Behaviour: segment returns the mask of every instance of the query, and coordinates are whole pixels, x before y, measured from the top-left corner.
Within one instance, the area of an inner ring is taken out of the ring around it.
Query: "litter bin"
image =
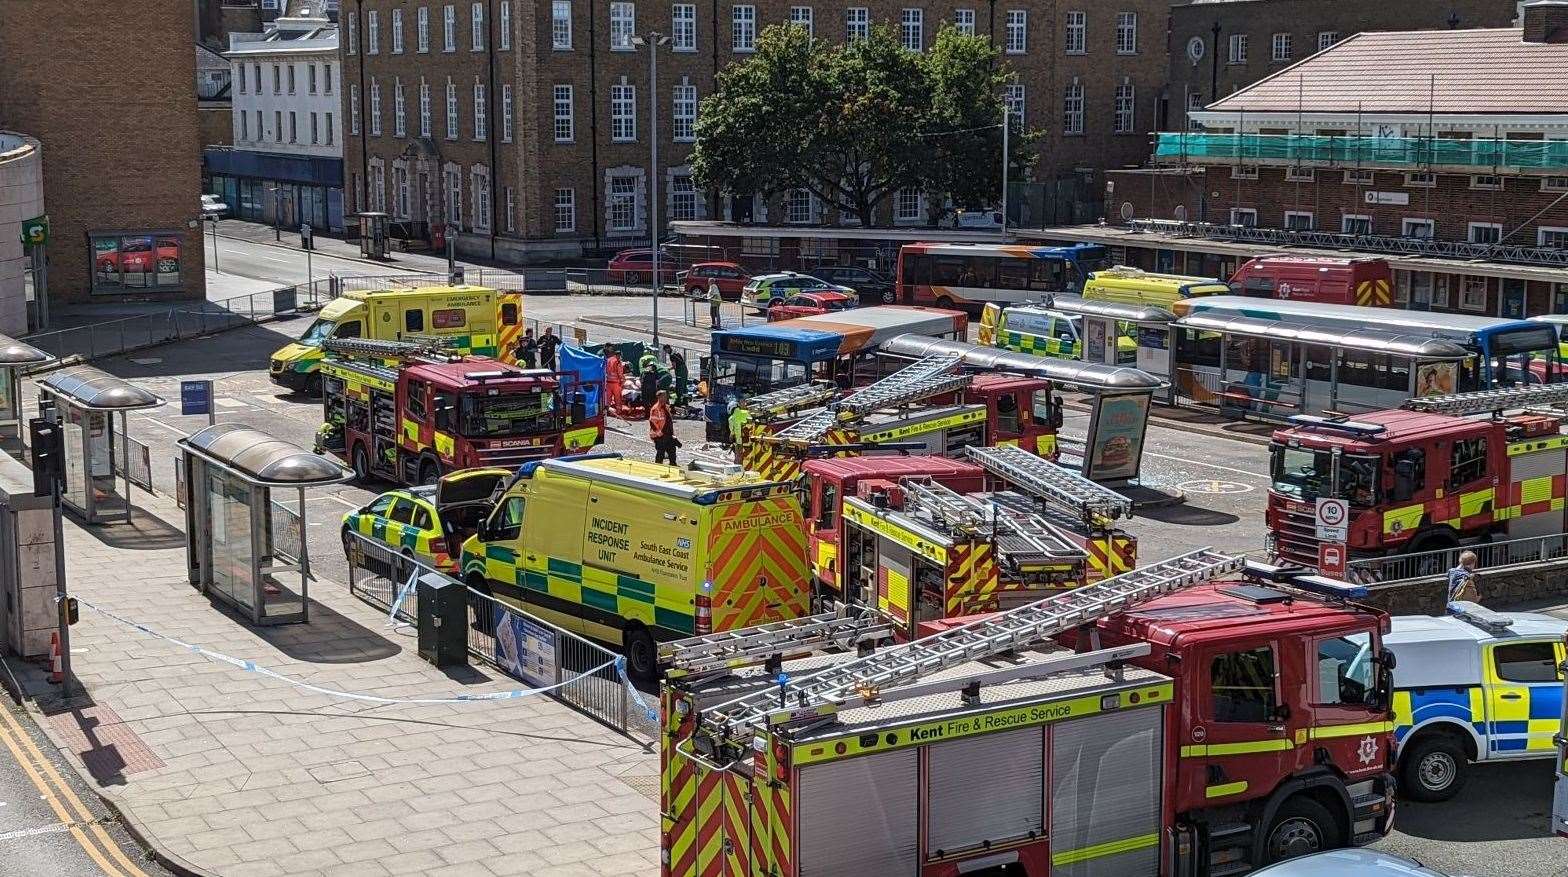
[[[467,666],[467,611],[466,586],[462,583],[434,573],[426,573],[418,581],[416,587],[418,613],[417,622],[417,647],[419,656],[437,667]]]

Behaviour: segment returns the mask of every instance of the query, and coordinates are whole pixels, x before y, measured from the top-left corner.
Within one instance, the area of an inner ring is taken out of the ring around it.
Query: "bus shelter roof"
[[[302,487],[340,483],[353,477],[353,473],[330,459],[241,424],[223,423],[208,426],[177,443],[187,451],[231,470],[250,483],[267,487]]]
[[[1087,299],[1080,295],[1066,294],[1056,294],[1047,297],[1041,304],[1045,307],[1070,314],[1113,318],[1120,321],[1138,324],[1157,325],[1168,324],[1176,319],[1174,314],[1166,310],[1150,306],[1137,306],[1105,301]]]
[[[25,366],[42,364],[54,361],[56,357],[49,353],[5,335],[0,335],[0,368]]]
[[[64,398],[77,408],[94,411],[125,412],[160,407],[165,403],[162,398],[146,389],[91,366],[77,366],[53,373],[40,382],[40,386],[50,393]]]
[[[1300,323],[1284,323],[1260,318],[1223,316],[1218,314],[1196,313],[1177,319],[1174,326],[1255,338],[1326,346],[1369,352],[1388,353],[1425,360],[1463,360],[1472,354],[1464,347],[1452,341],[1418,333]]]
[[[944,353],[959,355],[965,367],[1042,377],[1062,385],[1092,390],[1152,391],[1166,385],[1158,377],[1136,368],[1044,357],[957,341],[905,333],[888,340],[879,347],[883,352],[898,356],[917,358]]]

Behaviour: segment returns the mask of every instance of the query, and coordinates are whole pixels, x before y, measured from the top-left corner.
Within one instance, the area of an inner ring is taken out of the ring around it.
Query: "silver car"
[[[1287,860],[1254,872],[1252,877],[1348,877],[1446,877],[1442,873],[1429,869],[1412,859],[1365,849],[1348,848],[1333,850]]]

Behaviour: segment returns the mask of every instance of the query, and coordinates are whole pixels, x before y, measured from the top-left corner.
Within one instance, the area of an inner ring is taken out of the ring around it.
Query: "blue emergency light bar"
[[[1386,427],[1382,425],[1314,415],[1294,415],[1289,418],[1290,422],[1296,425],[1306,427],[1313,427],[1359,435],[1371,436],[1380,434],[1386,431]]]
[[[1369,593],[1368,587],[1318,575],[1305,575],[1291,578],[1288,583],[1290,587],[1328,598],[1344,600],[1358,600],[1366,598]]]
[[[1458,618],[1494,634],[1506,632],[1512,625],[1513,619],[1484,607],[1477,603],[1469,601],[1452,601],[1447,604],[1448,612]]]

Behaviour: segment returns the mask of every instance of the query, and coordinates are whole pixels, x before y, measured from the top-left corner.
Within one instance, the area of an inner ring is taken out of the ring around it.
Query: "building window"
[[[633,50],[632,39],[635,29],[635,4],[630,2],[611,2],[610,7],[610,46],[612,50],[621,51],[629,51]]]
[[[1481,190],[1502,190],[1504,187],[1503,178],[1498,175],[1472,175],[1470,179],[1470,188]]]
[[[1010,83],[1004,87],[1004,105],[1013,131],[1020,132],[1024,131],[1026,98],[1025,85],[1017,83]]]
[[[1244,34],[1233,34],[1229,36],[1228,64],[1243,64],[1247,62],[1248,54],[1248,36]]]
[[[1068,11],[1066,15],[1065,40],[1065,54],[1086,54],[1086,13],[1082,11]]]
[[[393,172],[394,208],[396,216],[406,219],[410,217],[410,196],[407,167],[399,163],[394,163]]]
[[[366,13],[366,53],[370,55],[378,55],[379,47],[379,18],[377,10],[371,10]]]
[[[374,160],[370,169],[370,184],[371,188],[370,199],[372,209],[378,211],[386,211],[386,190],[385,169],[380,160]]]
[[[1568,176],[1548,176],[1541,179],[1540,190],[1543,192],[1568,192]]]
[[[499,5],[498,38],[498,48],[504,51],[511,49],[511,5],[510,0],[501,0]]]
[[[324,114],[325,137],[325,145],[332,146],[334,142],[333,114],[329,112]]]
[[[1231,208],[1230,213],[1230,224],[1234,226],[1239,226],[1249,228],[1255,228],[1257,225],[1257,210],[1250,208]]]
[[[476,52],[483,51],[485,47],[485,36],[484,3],[476,2],[471,4],[471,50]]]
[[[315,95],[318,90],[318,82],[317,69],[314,64],[306,64],[307,76],[307,88],[308,94]]]
[[[505,205],[505,231],[508,233],[515,233],[516,229],[515,222],[515,197],[513,187],[505,187],[504,191]]]
[[[1348,185],[1364,185],[1369,186],[1374,184],[1375,175],[1373,171],[1369,170],[1346,170],[1344,173],[1343,182]]]
[[[239,130],[238,139],[242,141],[249,141],[249,115],[243,111],[238,114],[239,120]]]
[[[1063,134],[1078,135],[1083,133],[1084,111],[1084,87],[1079,83],[1075,82],[1067,85],[1065,91],[1063,109],[1064,126]]]
[[[1320,32],[1317,36],[1317,47],[1318,51],[1323,51],[1332,46],[1339,41],[1339,33],[1335,31]]]
[[[292,96],[296,91],[296,70],[294,64],[288,64],[286,70],[287,70],[288,92]]]
[[[474,139],[482,141],[488,138],[487,129],[488,125],[486,91],[485,85],[477,81],[477,76],[473,88]]]
[[[1537,229],[1537,245],[1542,248],[1561,249],[1568,249],[1568,228],[1543,226]]]
[[[1123,55],[1135,54],[1137,50],[1137,14],[1133,12],[1118,12],[1115,36],[1116,52]]]
[[[1231,167],[1231,171],[1230,178],[1234,180],[1257,180],[1259,175],[1257,166],[1236,165]]]
[[[691,176],[686,174],[674,175],[671,182],[671,200],[670,219],[680,221],[697,220],[697,194]]]
[[[431,137],[431,99],[429,83],[422,76],[420,85],[419,96],[420,128],[420,137]]]
[[[1285,61],[1290,59],[1292,55],[1292,35],[1288,33],[1277,33],[1272,35],[1272,61]]]
[[[1314,213],[1302,211],[1285,211],[1284,217],[1286,229],[1297,231],[1310,231],[1314,229]]]
[[[898,222],[918,222],[922,219],[921,200],[921,194],[919,190],[914,188],[902,188],[895,193],[894,204],[894,220]]]
[[[672,8],[672,50],[682,52],[693,52],[697,50],[696,31],[696,6],[689,4],[674,4]]]
[[[391,14],[391,50],[393,54],[403,54],[403,21],[401,9],[392,9]]]
[[[350,131],[352,135],[360,135],[360,103],[358,85],[351,85],[349,94],[350,102]]]
[[[1470,222],[1468,226],[1468,239],[1470,243],[1487,245],[1500,243],[1502,235],[1502,224]]]
[[[1342,216],[1342,233],[1352,235],[1372,235],[1372,220],[1370,216],[1364,215],[1353,215],[1347,214]]]
[[[330,96],[333,92],[333,76],[331,64],[323,64],[321,68],[322,78],[322,93]]]
[[[1406,172],[1404,178],[1404,185],[1407,187],[1434,188],[1436,185],[1436,174],[1429,172]]]
[[[255,140],[260,141],[265,140],[264,117],[262,110],[256,110],[254,115],[255,121]],[[358,103],[357,104],[357,94],[355,94],[354,109],[357,118]],[[357,134],[358,130],[357,121],[353,133]]]
[[[400,79],[395,79],[394,90],[394,137],[406,137],[406,112],[404,92]]]
[[[460,229],[462,224],[462,208],[463,204],[462,179],[460,172],[455,166],[450,166],[444,173],[446,183],[447,205],[447,222],[451,229]]]
[[[297,111],[289,111],[288,117],[289,119],[289,142],[292,144],[298,142]]]
[[[140,292],[150,288],[176,288],[182,285],[182,234],[92,235],[89,240],[94,267],[91,278],[92,292]]]
[[[568,143],[574,141],[573,85],[555,85],[553,91],[554,139],[556,143]]]
[[[635,141],[637,136],[636,125],[636,104],[635,99],[636,87],[624,82],[611,86],[611,128],[612,140],[616,142],[628,142]]]
[[[1458,306],[1462,310],[1477,312],[1483,312],[1487,311],[1488,287],[1488,281],[1486,277],[1466,276],[1461,277]]]
[[[674,87],[672,102],[673,120],[673,128],[672,137],[675,142],[690,142],[694,140],[694,126],[698,102],[696,86],[683,81]]]
[[[975,31],[975,10],[965,8],[961,8],[954,11],[954,25],[959,32],[965,35],[974,35]]]
[[[351,17],[347,21],[346,38],[347,45],[346,54],[353,55],[357,53],[357,31],[355,19]]]
[[[457,89],[454,83],[449,77],[446,84],[446,130],[445,135],[447,140],[456,140],[459,135],[459,109]]]
[[[609,195],[610,201],[610,228],[614,231],[634,231],[638,228],[636,204],[637,194],[637,178],[629,175],[612,176]]]
[[[1434,237],[1434,220],[1427,218],[1407,218],[1402,220],[1401,235],[1405,237],[1429,240]]]
[[[901,38],[904,48],[913,51],[923,51],[923,10],[918,8],[904,8],[901,13]]]
[[[319,121],[317,112],[310,113],[311,145],[319,145]]]
[[[570,50],[572,46],[572,17],[570,0],[552,0],[552,16],[551,29],[552,49],[559,50]]]
[[[246,69],[242,64],[237,67],[238,73],[238,93],[242,95],[247,94],[247,74]]]
[[[785,221],[792,224],[804,224],[811,222],[811,195],[806,189],[792,189],[785,194]]]
[[[1289,182],[1313,182],[1315,179],[1315,169],[1308,167],[1303,167],[1295,166],[1286,168],[1284,174],[1285,180]]]
[[[368,111],[369,115],[369,133],[373,136],[381,136],[380,97],[380,89],[378,83],[373,77],[370,82],[369,101]]]
[[[1024,54],[1027,50],[1027,10],[1007,10],[1005,25],[1005,53],[1010,54]]]
[[[476,230],[487,231],[490,227],[490,210],[489,177],[488,169],[482,166],[475,166],[471,171],[472,219],[472,227]]]
[[[417,52],[426,54],[429,50],[429,21],[428,8],[422,6],[417,9],[416,16],[416,38]]]
[[[1114,98],[1114,111],[1113,124],[1115,133],[1133,133],[1135,122],[1135,103],[1134,86],[1130,84],[1123,84],[1116,87]]]
[[[813,8],[809,6],[790,6],[789,20],[791,24],[802,27],[809,36],[814,35]]]
[[[853,42],[867,38],[869,34],[869,10],[864,7],[851,7],[846,10],[846,42]]]
[[[751,5],[734,5],[732,9],[732,47],[734,52],[750,52],[755,50],[756,30],[756,7]]]
[[[443,9],[443,52],[456,52],[456,5],[448,4]]]
[[[575,232],[575,190],[571,188],[560,188],[555,190],[553,206],[554,228],[557,233],[570,232]]]
[[[512,86],[504,83],[501,87],[502,122],[502,142],[511,142],[513,137],[513,101]]]

